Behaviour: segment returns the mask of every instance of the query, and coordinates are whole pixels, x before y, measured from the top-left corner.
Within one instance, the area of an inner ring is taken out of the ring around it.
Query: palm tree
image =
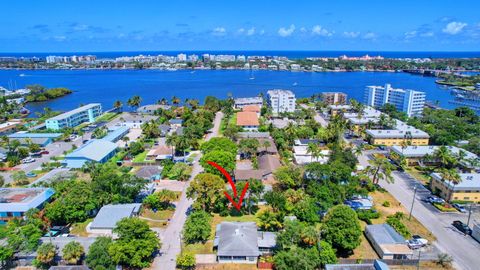
[[[452,154],[450,150],[445,146],[441,146],[435,150],[433,154],[433,158],[439,162],[442,169],[443,168],[452,168],[453,166],[456,162],[455,158]]]
[[[265,149],[266,154],[268,150],[268,146],[269,148],[271,145],[271,144],[269,140],[264,140],[262,143],[262,144]]]
[[[113,105],[113,106],[117,112],[120,112],[122,107],[123,107],[123,103],[119,100],[116,100]]]
[[[448,197],[450,202],[451,199],[452,201],[452,196],[454,192],[455,186],[461,182],[462,180],[459,174],[456,169],[449,169],[443,168],[441,169],[442,179],[443,179],[448,181],[449,185],[453,184],[452,188],[450,189],[450,193]]]
[[[168,100],[166,98],[162,98],[162,99],[158,101],[158,104],[163,105],[167,105],[168,104]]]
[[[324,157],[323,156],[322,152],[320,148],[317,144],[313,143],[309,143],[307,147],[307,153],[311,154],[311,162],[313,162],[314,157],[318,162],[318,158]]]
[[[140,96],[136,95],[134,96],[129,99],[128,98],[127,104],[134,109],[139,107],[141,103],[142,99]]]
[[[179,98],[175,96],[173,96],[171,100],[172,104],[174,105],[178,105],[180,102],[181,101],[180,98]]]
[[[394,180],[391,174],[394,169],[394,166],[390,163],[388,159],[384,157],[374,157],[374,159],[368,162],[372,165],[367,167],[367,172],[371,175],[373,176],[372,182],[375,184],[378,184],[379,180],[382,179],[386,180],[388,182],[393,182]]]
[[[188,99],[187,103],[192,109],[193,110],[197,109],[199,104],[199,101],[196,99]]]
[[[128,141],[131,139],[127,136],[125,136],[121,139],[124,143],[125,141],[125,148],[129,147],[128,146]]]
[[[171,147],[172,151],[172,160],[173,160],[175,155],[175,151],[174,149],[177,143],[178,137],[176,133],[174,133],[170,135],[167,135],[166,140],[166,145]]]

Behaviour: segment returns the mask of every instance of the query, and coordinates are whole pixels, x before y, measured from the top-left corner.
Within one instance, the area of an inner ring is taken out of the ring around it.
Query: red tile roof
[[[242,111],[245,112],[254,112],[259,113],[261,111],[260,106],[256,105],[247,105],[243,107]]]
[[[259,122],[257,114],[254,112],[238,112],[236,122],[237,126],[259,126]]]

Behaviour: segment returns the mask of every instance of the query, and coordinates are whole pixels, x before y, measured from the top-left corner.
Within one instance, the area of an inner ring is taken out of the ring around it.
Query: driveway
[[[162,243],[159,256],[155,257],[154,261],[150,269],[173,270],[176,268],[176,256],[181,253],[181,232],[187,217],[187,210],[191,207],[193,200],[186,198],[186,191],[191,181],[195,176],[203,171],[203,170],[198,161],[202,155],[200,153],[195,159],[193,166],[192,175],[188,182],[184,186],[181,197],[178,203],[174,214],[165,230],[159,232],[160,239]],[[214,137],[218,136],[218,134],[223,113],[217,112],[214,121],[214,126],[211,131],[206,137],[206,141]]]
[[[413,200],[414,204],[412,215],[436,236],[437,241],[433,243],[442,252],[449,254],[454,260],[454,266],[458,269],[470,270],[479,269],[480,261],[480,243],[476,242],[472,237],[463,235],[450,224],[455,220],[467,221],[468,214],[460,213],[444,213],[440,212],[430,204],[420,200],[429,195],[430,191],[424,187],[421,183],[407,173],[403,172],[393,172],[394,183],[388,183],[384,181],[380,181],[380,185],[390,193],[408,209],[410,209]],[[368,154],[364,154],[359,157],[360,164],[364,166],[368,166]],[[417,190],[415,201],[413,197],[415,186]]]

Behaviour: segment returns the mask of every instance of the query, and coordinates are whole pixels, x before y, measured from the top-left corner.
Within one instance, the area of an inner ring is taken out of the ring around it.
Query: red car
[[[44,150],[40,152],[40,154],[45,155],[49,154],[49,151],[45,150]]]

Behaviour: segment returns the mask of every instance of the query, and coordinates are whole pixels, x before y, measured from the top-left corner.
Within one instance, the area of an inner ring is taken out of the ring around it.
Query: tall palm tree
[[[455,166],[456,161],[450,150],[445,146],[441,146],[435,150],[433,154],[433,158],[439,162],[442,169],[443,168],[452,168],[454,164]]]
[[[128,98],[127,104],[131,107],[133,108],[131,109],[135,109],[139,107],[142,101],[142,98],[140,96],[136,95],[134,96],[129,99]]]
[[[441,172],[442,176],[442,179],[447,180],[450,186],[451,184],[452,186],[451,190],[450,188],[450,193],[448,197],[450,202],[451,199],[452,201],[452,196],[454,192],[455,186],[459,184],[462,180],[459,174],[456,169],[450,169],[442,168]]]
[[[392,176],[392,171],[394,170],[394,166],[390,163],[388,159],[384,157],[374,157],[374,159],[368,161],[371,165],[367,167],[367,172],[373,177],[372,181],[374,184],[378,184],[379,180],[382,179],[386,180],[388,182],[393,182],[394,180]]]
[[[313,143],[309,143],[307,147],[307,154],[308,152],[311,156],[311,162],[313,162],[314,157],[317,161],[319,159],[317,158],[323,157],[323,156],[322,152],[320,148],[317,144]]]
[[[158,104],[163,105],[167,105],[168,104],[168,100],[165,98],[163,98],[157,102]]]
[[[199,100],[195,99],[188,99],[187,103],[192,109],[193,110],[197,109],[199,105]]]
[[[175,96],[174,95],[171,99],[172,104],[174,105],[178,105],[180,102],[181,101],[180,98],[179,98]]]
[[[123,103],[119,100],[116,100],[113,105],[113,106],[117,112],[120,112],[122,107],[123,107]]]
[[[265,140],[262,142],[262,146],[265,148],[265,152],[269,151],[268,150],[268,146],[269,148],[271,145],[270,141],[269,140]]]
[[[172,160],[173,160],[175,155],[175,151],[174,149],[177,143],[178,137],[176,133],[172,133],[171,135],[167,135],[166,140],[166,145],[171,147],[172,151]]]

